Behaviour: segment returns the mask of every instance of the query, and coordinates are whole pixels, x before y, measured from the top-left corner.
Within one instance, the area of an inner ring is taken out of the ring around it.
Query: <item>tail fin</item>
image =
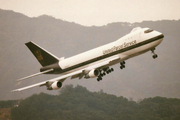
[[[30,41],[31,42],[25,43],[26,45],[30,50],[39,62],[43,67],[49,65],[50,65],[59,61],[59,58],[55,56],[41,47]]]

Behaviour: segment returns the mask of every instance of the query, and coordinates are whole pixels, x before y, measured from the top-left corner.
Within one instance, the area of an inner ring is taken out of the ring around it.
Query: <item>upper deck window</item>
[[[147,29],[149,30],[145,30],[144,33],[149,33],[153,31],[152,29]]]

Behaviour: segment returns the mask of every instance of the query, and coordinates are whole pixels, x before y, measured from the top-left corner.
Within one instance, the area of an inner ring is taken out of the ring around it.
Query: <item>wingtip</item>
[[[16,89],[11,91],[9,92],[20,92],[22,90],[18,89]]]
[[[17,82],[22,81],[22,78],[16,80]]]
[[[10,91],[11,93],[14,92],[20,92],[17,90],[14,90]]]
[[[15,81],[20,82],[28,78],[29,77],[25,77],[23,78],[18,79]]]

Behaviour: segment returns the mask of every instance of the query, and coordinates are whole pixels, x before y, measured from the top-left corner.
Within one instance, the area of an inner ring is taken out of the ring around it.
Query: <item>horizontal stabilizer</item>
[[[34,74],[29,76],[25,77],[22,78],[17,80],[17,81],[21,81],[32,77],[40,75],[46,73],[53,71],[53,69],[50,69],[48,70]]]

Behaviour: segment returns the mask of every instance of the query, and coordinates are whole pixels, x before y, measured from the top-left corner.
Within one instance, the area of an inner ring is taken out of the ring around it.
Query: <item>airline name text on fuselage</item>
[[[137,43],[135,39],[134,41],[129,42],[125,42],[122,44],[117,46],[113,46],[112,48],[105,50],[103,50],[103,55],[111,53],[122,49],[136,44]]]

